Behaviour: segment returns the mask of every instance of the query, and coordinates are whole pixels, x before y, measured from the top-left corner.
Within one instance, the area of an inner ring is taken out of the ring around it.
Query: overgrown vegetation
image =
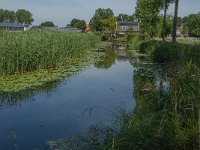
[[[138,50],[141,43],[146,39],[146,35],[144,34],[134,33],[136,34],[128,34],[127,37],[128,49],[137,50]]]
[[[111,140],[110,141],[109,147],[113,149],[130,149],[139,150],[144,149],[149,150],[159,149],[168,150],[191,149],[195,150],[199,149],[199,127],[200,91],[199,93],[200,84],[199,53],[200,49],[200,45],[190,45],[182,44],[166,43],[155,41],[150,41],[141,44],[140,50],[145,53],[149,53],[154,63],[148,62],[142,65],[138,66],[138,70],[134,77],[134,93],[137,103],[137,107],[129,119],[126,129]]]
[[[191,61],[196,64],[200,64],[200,58],[199,60],[200,54],[200,45],[196,44],[191,44],[173,43],[169,42],[153,41],[147,41],[142,43],[141,42],[140,49],[139,47],[140,52],[149,54],[154,61],[154,62],[163,63],[168,63],[173,61],[173,63],[180,63],[178,64],[185,63]]]
[[[92,34],[72,33],[68,33],[52,31],[36,31],[32,32],[22,32],[18,33],[10,32],[2,32],[0,35],[1,42],[0,55],[0,90],[6,92],[16,92],[32,88],[34,89],[50,81],[55,81],[80,69],[88,60],[91,55],[90,49],[96,45],[99,40],[96,36]]]
[[[148,58],[137,64],[137,70],[134,75],[134,95],[137,102],[137,107],[131,114],[123,110],[118,113],[117,120],[113,125],[112,128],[108,127],[103,128],[97,127],[92,132],[92,138],[83,135],[77,138],[68,139],[54,142],[49,142],[48,145],[53,149],[59,148],[64,149],[74,148],[81,149],[96,149],[135,150],[156,150],[160,149],[167,150],[171,150],[190,149],[195,150],[199,149],[199,125],[200,95],[199,88],[200,88],[199,49],[200,45],[182,44],[154,41],[146,41],[140,45],[140,53],[146,54]],[[133,62],[135,67],[135,58]]]
[[[98,42],[98,38],[92,34],[70,33],[59,32],[49,31],[39,31],[35,32],[22,32],[18,33],[10,32],[2,32],[0,35],[1,44],[0,51],[0,75],[22,73],[32,71],[39,69],[43,69],[56,68],[62,67],[68,64],[72,64],[79,59],[82,55],[86,54],[87,50],[94,46]]]

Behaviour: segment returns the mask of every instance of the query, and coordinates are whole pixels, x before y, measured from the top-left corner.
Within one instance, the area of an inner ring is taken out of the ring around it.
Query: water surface
[[[99,62],[92,64],[75,75],[70,77],[62,82],[58,82],[51,92],[40,91],[33,94],[28,98],[23,98],[19,101],[16,97],[14,104],[6,102],[1,96],[0,105],[0,149],[5,150],[13,150],[17,149],[19,150],[44,149],[46,141],[69,137],[81,133],[85,132],[88,127],[92,125],[110,125],[114,120],[114,115],[113,113],[118,106],[128,111],[133,109],[135,105],[135,102],[133,98],[133,67],[128,60],[126,51],[120,50],[108,50],[105,57]]]

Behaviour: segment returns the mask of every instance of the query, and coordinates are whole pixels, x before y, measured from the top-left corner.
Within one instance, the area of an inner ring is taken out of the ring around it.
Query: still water
[[[15,99],[15,103],[9,103],[1,97],[0,102],[0,150],[21,150],[44,149],[46,141],[70,137],[76,134],[84,133],[89,126],[94,125],[109,125],[115,120],[113,111],[114,112],[119,106],[128,111],[134,110],[135,102],[133,95],[133,76],[134,68],[130,63],[127,56],[127,52],[123,50],[106,50],[106,57],[102,58],[102,60],[94,64],[90,65],[75,75],[72,76],[61,82],[58,82],[50,91],[40,90],[34,93],[34,92],[27,97]]]

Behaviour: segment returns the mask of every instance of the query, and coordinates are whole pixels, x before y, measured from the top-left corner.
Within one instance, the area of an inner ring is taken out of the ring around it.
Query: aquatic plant
[[[138,69],[134,77],[134,93],[137,104],[137,108],[133,111],[128,123],[124,130],[110,140],[108,144],[108,149],[127,150],[148,150],[161,149],[166,150],[173,149],[171,150],[188,149],[196,150],[200,148],[199,137],[200,136],[199,129],[199,121],[200,99],[200,84],[199,51],[199,45],[192,45],[165,43],[155,41],[143,44],[147,53],[151,51],[153,55],[150,56],[155,63],[150,63],[147,65],[142,64]],[[153,70],[158,67],[150,67],[150,66],[161,65],[162,67],[166,72],[158,74],[159,71]],[[169,86],[168,90],[165,89],[164,82],[168,82]],[[156,62],[161,62],[165,64],[165,68],[160,64]],[[168,59],[164,59],[165,56]]]
[[[87,55],[87,50],[94,46],[99,41],[98,37],[93,34],[87,33],[89,34],[79,33],[70,33],[55,31],[45,31],[41,30],[41,31],[17,32],[1,32],[0,37],[1,44],[0,49],[0,75],[11,74],[15,74],[33,71],[39,69],[39,70],[53,68],[57,68],[65,66],[71,64],[76,63],[82,55]]]
[[[191,60],[196,64],[200,64],[200,58],[199,60],[200,54],[200,45],[198,44],[190,44],[174,43],[170,42],[152,41],[146,41],[140,44],[140,52],[149,54],[150,56],[154,61],[154,62],[165,63],[174,62],[179,64],[187,61],[191,61]]]

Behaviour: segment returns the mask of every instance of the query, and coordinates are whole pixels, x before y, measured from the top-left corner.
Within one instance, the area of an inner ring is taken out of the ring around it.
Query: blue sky
[[[0,0],[0,7],[6,9],[12,10],[16,10],[20,8],[23,8],[28,10],[32,13],[35,20],[33,24],[36,25],[40,24],[41,22],[49,20],[54,22],[56,25],[60,26],[64,26],[69,23],[71,19],[76,18],[83,19],[89,22],[90,19],[97,8],[111,8],[117,16],[120,13],[132,14],[135,10],[136,0]],[[181,16],[185,16],[191,13],[196,13],[200,11],[200,0],[180,0],[180,4],[179,15]],[[173,13],[173,7],[169,8],[169,13]]]

